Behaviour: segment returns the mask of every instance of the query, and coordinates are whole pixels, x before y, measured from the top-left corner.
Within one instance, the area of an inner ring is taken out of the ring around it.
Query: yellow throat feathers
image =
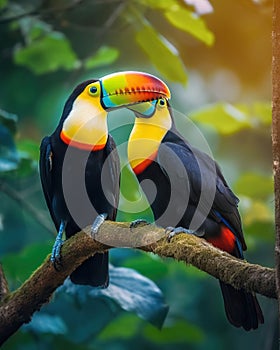
[[[136,118],[135,123],[130,135],[128,145],[128,159],[133,171],[137,174],[141,173],[156,158],[158,150],[162,140],[172,125],[172,120],[169,111],[167,107],[157,106],[155,112],[153,116],[149,118]]]
[[[99,96],[95,99],[88,95],[86,91],[84,91],[76,99],[73,104],[72,110],[64,121],[60,137],[65,143],[78,148],[88,150],[98,150],[104,148],[108,137],[107,116],[107,112],[101,107]]]

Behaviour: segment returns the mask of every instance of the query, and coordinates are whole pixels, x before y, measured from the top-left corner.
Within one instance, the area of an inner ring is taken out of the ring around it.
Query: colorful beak
[[[169,89],[165,83],[158,78],[147,73],[134,71],[124,71],[107,75],[100,79],[102,94],[101,99],[104,109],[113,109],[150,101],[156,100],[160,98],[164,98],[169,99],[171,95]]]

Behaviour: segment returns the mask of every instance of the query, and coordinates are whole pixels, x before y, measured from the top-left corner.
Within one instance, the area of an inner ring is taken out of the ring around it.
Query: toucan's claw
[[[170,227],[172,226],[165,228],[165,233],[167,236],[167,240],[169,243],[171,239],[175,236],[181,233],[187,234],[198,235],[196,231],[188,229],[181,227]]]
[[[108,215],[107,213],[102,213],[104,214],[99,214],[94,221],[91,228],[91,235],[94,240],[97,234],[99,229],[102,224],[106,219]]]
[[[50,259],[56,271],[57,269],[57,272],[62,265],[61,260],[61,248],[63,244],[63,241],[59,243],[56,241],[53,247],[51,257]]]
[[[56,270],[59,270],[59,268],[62,264],[61,263],[61,249],[64,242],[64,240],[62,239],[66,224],[66,222],[65,221],[61,221],[58,234],[57,234],[55,242],[53,246],[50,260]]]
[[[147,220],[143,219],[137,219],[135,220],[134,220],[131,222],[129,228],[130,226],[130,231],[131,231],[139,226],[143,226],[150,225],[150,224]]]

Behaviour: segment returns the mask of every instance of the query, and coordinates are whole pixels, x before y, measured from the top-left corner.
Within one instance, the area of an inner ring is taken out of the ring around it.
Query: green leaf
[[[240,197],[240,202],[239,206],[242,216],[244,225],[250,225],[254,222],[258,221],[259,222],[273,222],[274,218],[274,211],[272,207],[271,202],[269,199],[267,203],[263,201],[246,197]]]
[[[9,129],[5,126],[0,124],[0,173],[9,171],[14,170],[18,167],[19,158],[16,149],[13,138]]]
[[[133,337],[137,332],[139,325],[140,322],[143,322],[133,314],[125,313],[119,316],[115,322],[108,325],[102,332],[99,336],[98,339],[102,341],[108,342],[108,340],[121,339],[128,339]]]
[[[13,135],[16,133],[17,129],[17,125],[18,119],[16,115],[0,109],[0,125],[4,125],[11,133]]]
[[[106,46],[102,46],[96,53],[96,54],[89,58],[85,61],[85,68],[90,69],[107,65],[111,64],[117,60],[119,56],[119,52],[118,49],[111,47]]]
[[[25,19],[25,21],[20,21],[21,28],[23,28],[29,41],[32,42],[37,39],[44,36],[44,35],[48,35],[52,32],[51,25],[37,18],[33,17],[30,17]]]
[[[0,0],[0,9],[4,8],[7,4],[7,0]]]
[[[218,103],[204,107],[192,112],[189,115],[192,120],[213,127],[220,133],[224,135],[234,134],[235,133],[245,129],[260,128],[266,127],[271,125],[271,107],[269,103],[257,102],[253,104],[239,104],[233,105],[225,103]]]
[[[93,288],[90,286],[74,285],[68,278],[65,282],[63,286],[56,291],[52,302],[43,307],[41,313],[50,317],[48,320],[51,321],[51,315],[57,314],[61,317],[61,321],[56,319],[59,329],[53,329],[52,332],[62,333],[65,329],[67,332],[63,336],[74,343],[79,343],[91,340],[95,337],[116,317],[120,315],[121,309],[134,313],[154,325],[160,327],[164,321],[168,308],[164,302],[162,294],[158,287],[151,281],[133,270],[125,268],[115,268],[110,264],[109,275],[110,273],[110,284],[108,288],[104,289]],[[45,328],[40,324],[42,320],[37,317],[32,325],[32,331],[36,334],[42,332],[50,331],[51,325],[49,325]],[[125,337],[131,335],[131,327],[128,332],[124,329]],[[88,322],[89,317],[92,317],[92,321]]]
[[[0,109],[0,172],[5,172],[14,170],[18,167],[19,158],[14,141],[14,136],[16,132],[17,128],[17,116]]]
[[[144,219],[150,222],[154,219],[150,206],[143,192],[135,175],[127,164],[126,165],[122,167],[121,173],[120,196],[119,207],[117,217],[117,221],[132,221],[139,218]]]
[[[135,313],[140,317],[154,325],[160,328],[164,321],[168,311],[168,307],[165,303],[161,290],[155,285],[155,283],[132,269],[110,266],[110,283],[108,289],[92,289],[94,288],[75,285],[70,282],[65,283],[59,292],[67,293],[73,296],[76,295],[80,302],[88,304],[90,298],[106,297],[114,301],[124,310]]]
[[[154,282],[143,276],[134,270],[126,268],[110,268],[111,283],[110,286],[107,290],[104,290],[104,294],[114,299],[124,310],[137,313],[135,314],[154,325],[160,328],[164,321],[168,311],[168,307],[165,303],[161,290],[156,286]]]
[[[273,192],[273,180],[272,176],[267,176],[259,174],[253,173],[243,173],[239,178],[234,185],[234,191],[242,195],[249,197],[253,199],[265,199],[268,197],[272,196]]]
[[[62,68],[68,70],[75,68],[79,65],[76,55],[72,49],[70,45],[68,40],[60,33],[53,32],[49,34],[34,41],[28,46],[17,49],[14,53],[14,60],[16,64],[25,66],[27,67],[36,74],[41,74],[49,72],[55,71]]]
[[[232,105],[224,103],[219,103],[196,110],[190,113],[190,117],[193,121],[208,125],[216,129],[220,133],[226,135],[232,134],[252,126],[248,119],[247,114]]]
[[[145,337],[151,341],[155,343],[164,345],[169,344],[192,343],[201,343],[204,339],[204,335],[201,329],[196,326],[191,324],[186,321],[178,321],[170,327],[165,327],[159,331],[153,328],[149,325],[147,325],[144,331]]]
[[[179,6],[172,6],[165,12],[165,16],[170,23],[177,28],[184,31],[189,33],[196,38],[200,40],[209,46],[213,45],[214,41],[214,34],[207,28],[205,23],[203,19],[192,12]]]
[[[270,126],[272,121],[272,108],[271,103],[260,102],[256,102],[252,104],[237,104],[236,107],[248,116],[249,120],[250,119],[253,126],[256,127]]]
[[[121,193],[127,200],[132,201],[136,201],[140,199],[141,195],[139,192],[140,189],[139,184],[136,178],[128,165],[122,167],[121,174]]]
[[[18,142],[17,143],[17,149],[21,157],[24,158],[33,160],[37,162],[39,159],[39,144],[34,141],[34,140],[29,139],[25,139]]]
[[[23,330],[26,331],[30,331],[39,334],[45,334],[43,333],[52,334],[64,334],[67,332],[67,328],[63,320],[59,316],[51,315],[41,312],[39,313],[35,313],[32,318],[32,321],[28,324],[23,326]]]
[[[168,79],[175,82],[179,82],[185,84],[187,81],[187,76],[182,62],[176,49],[163,37],[156,32],[149,24],[145,24],[136,34],[136,40],[139,45],[142,49],[147,55],[151,61],[160,72]]]
[[[95,289],[89,286],[75,285],[67,279],[62,287],[55,292],[52,302],[44,306],[40,312],[50,316],[53,315],[58,315],[61,319],[60,331],[68,330],[66,331],[63,336],[66,340],[77,344],[91,340],[99,334],[103,328],[115,318],[121,311],[120,307],[112,300],[101,296],[90,296],[90,291],[95,290]],[[40,329],[37,323],[41,321],[39,319],[35,320],[32,326],[34,333],[40,336]]]
[[[138,4],[139,3],[145,6],[155,9],[169,9],[170,7],[178,4],[177,0],[138,0]]]
[[[264,125],[271,125],[272,119],[272,108],[271,103],[256,102],[253,106],[253,110],[254,116],[256,116],[259,121]]]

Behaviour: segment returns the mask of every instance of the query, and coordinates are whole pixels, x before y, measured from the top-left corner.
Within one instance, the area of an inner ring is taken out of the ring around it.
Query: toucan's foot
[[[181,227],[170,227],[172,226],[165,228],[165,232],[167,236],[167,240],[169,243],[171,239],[175,236],[181,233],[188,234],[197,235],[197,232],[193,230],[188,229]]]
[[[106,219],[108,215],[107,213],[103,213],[99,215],[98,215],[94,221],[91,228],[91,235],[94,240],[97,234],[99,229],[102,224]]]
[[[139,226],[143,226],[150,225],[150,223],[144,219],[135,219],[137,220],[133,220],[130,224],[130,229],[132,232],[132,229],[137,228]]]
[[[50,259],[53,264],[54,268],[57,270],[59,270],[59,267],[62,265],[61,260],[61,249],[63,244],[63,240],[56,240],[52,249],[51,257]]]
[[[65,231],[66,222],[64,221],[62,221],[60,225],[59,231],[56,238],[55,242],[53,246],[50,261],[52,262],[55,269],[58,270],[61,265],[61,249],[64,242],[63,238],[62,240],[64,229]]]

